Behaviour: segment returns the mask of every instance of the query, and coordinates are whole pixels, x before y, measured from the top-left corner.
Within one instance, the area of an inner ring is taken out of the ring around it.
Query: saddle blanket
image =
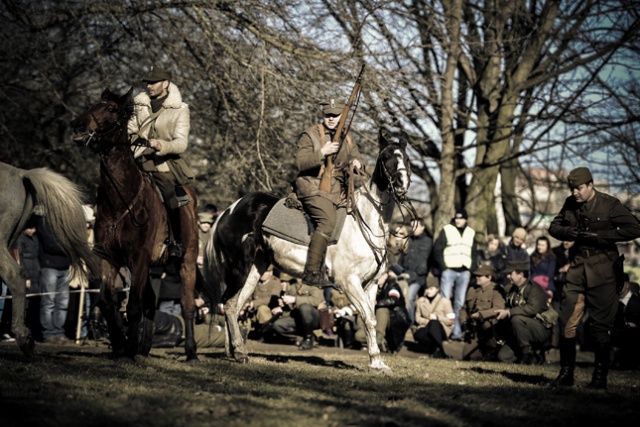
[[[270,234],[296,244],[308,246],[315,227],[309,216],[301,210],[285,206],[286,197],[277,202],[267,216],[261,228]],[[346,209],[340,206],[337,210],[337,217],[336,226],[328,245],[336,244],[343,227],[346,216]]]

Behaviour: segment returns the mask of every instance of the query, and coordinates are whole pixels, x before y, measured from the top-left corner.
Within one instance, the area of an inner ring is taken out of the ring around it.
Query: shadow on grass
[[[480,367],[472,367],[465,370],[467,370],[481,374],[489,374],[493,375],[497,374],[501,375],[510,380],[516,383],[536,385],[542,385],[548,382],[550,380],[546,376],[540,375],[535,375],[523,373],[508,372],[500,370],[488,369]]]

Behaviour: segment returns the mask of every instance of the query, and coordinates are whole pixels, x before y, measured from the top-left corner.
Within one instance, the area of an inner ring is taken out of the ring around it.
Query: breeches
[[[591,257],[583,262],[577,262],[572,266],[567,276],[567,282],[563,289],[563,293],[560,305],[559,318],[562,336],[566,338],[575,338],[577,328],[583,319],[585,312],[589,310],[589,317],[590,329],[595,342],[599,344],[606,344],[610,342],[609,333],[613,326],[618,304],[618,296],[616,292],[615,278],[612,264],[604,254]]]
[[[153,176],[155,180],[156,184],[162,195],[164,202],[165,206],[170,209],[178,208],[178,203],[176,199],[175,184],[176,186],[175,179],[172,173],[168,172],[153,172]]]
[[[299,306],[291,312],[291,316],[279,319],[273,323],[273,330],[279,334],[293,334],[297,332],[303,336],[306,336],[312,334],[314,330],[320,328],[318,309],[306,303]]]
[[[311,218],[316,227],[316,231],[324,234],[327,239],[331,237],[337,221],[336,207],[331,201],[324,197],[320,196],[312,196],[301,199],[304,206],[305,210]]]

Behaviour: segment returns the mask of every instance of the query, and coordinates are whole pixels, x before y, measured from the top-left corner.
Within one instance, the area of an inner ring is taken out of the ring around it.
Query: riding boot
[[[595,364],[591,382],[587,386],[588,388],[599,389],[607,389],[607,379],[611,348],[611,346],[608,342],[607,344],[597,343],[594,353],[595,359]]]
[[[325,279],[322,266],[323,267],[325,259],[325,255],[328,244],[328,238],[323,235],[324,234],[317,231],[312,235],[308,251],[306,263],[302,279],[303,283],[308,285],[322,288],[332,286],[332,283]]]
[[[561,369],[559,375],[553,380],[548,383],[552,387],[560,387],[564,386],[569,387],[574,385],[574,375],[576,355],[576,339],[574,338],[569,339],[565,338],[561,338],[559,344]]]
[[[169,247],[168,249],[169,257],[172,258],[178,259],[182,257],[183,253],[181,242],[181,223],[180,208],[168,208],[167,211],[170,224],[169,237]]]

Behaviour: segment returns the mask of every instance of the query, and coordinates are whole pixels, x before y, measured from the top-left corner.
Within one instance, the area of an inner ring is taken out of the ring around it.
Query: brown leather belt
[[[607,252],[601,249],[597,249],[579,248],[578,252],[582,257],[587,258],[588,258],[595,255],[602,254],[606,253]]]

